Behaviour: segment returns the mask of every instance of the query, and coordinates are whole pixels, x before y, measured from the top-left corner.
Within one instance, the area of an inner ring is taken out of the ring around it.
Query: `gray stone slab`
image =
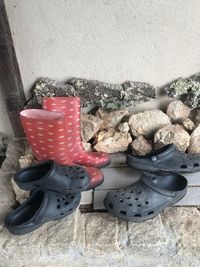
[[[18,158],[14,157],[11,158],[11,157],[7,158],[6,158],[2,164],[0,172],[3,173],[11,173],[13,174],[20,169],[20,164],[19,166]]]
[[[73,214],[61,220],[47,223],[33,233],[21,236],[16,236],[9,234],[7,230],[0,223],[0,267],[33,267],[37,266],[46,267],[93,267],[111,266],[128,267],[195,267],[199,266],[199,249],[200,245],[199,234],[199,211],[195,208],[170,208],[160,215],[153,219],[142,223],[128,223],[114,218],[108,213],[96,213],[81,214],[78,210]]]
[[[105,253],[109,251],[110,250],[119,250],[119,246],[117,240],[117,218],[112,218],[109,214],[105,213],[87,213],[89,214],[85,214],[85,226],[86,234],[85,232],[86,238],[86,246],[88,249],[92,248],[98,250],[105,251]]]
[[[10,266],[35,266],[41,266],[35,263],[41,262],[44,260],[47,265],[48,260],[54,257],[57,257],[57,262],[65,255],[73,258],[77,252],[75,248],[73,252],[73,247],[76,247],[75,241],[76,231],[76,227],[79,225],[75,223],[77,214],[80,211],[76,210],[78,211],[61,220],[57,221],[53,221],[46,223],[36,230],[28,234],[20,236],[13,235],[9,233],[5,227],[1,226],[0,231],[0,254],[1,262],[6,263],[1,267]]]
[[[14,139],[13,139],[9,141],[6,153],[7,158],[12,157],[10,158],[16,157],[14,158],[18,158],[24,153],[27,141],[24,139],[16,138]]]
[[[14,173],[21,168],[20,167],[18,160],[20,157],[20,156],[24,154],[25,150],[25,145],[26,143],[24,139],[13,139],[9,141],[6,153],[6,158],[2,164],[1,168],[1,172],[4,173]]]
[[[162,222],[160,215],[159,215],[153,219],[150,220],[142,223],[128,223],[128,239],[129,237],[128,247],[135,252],[142,253],[149,253],[153,255],[153,254],[158,256],[164,254],[169,248],[170,242],[168,234]]]
[[[11,177],[12,175],[4,173],[5,174],[0,173],[0,222],[2,222],[7,214],[15,204],[15,196],[14,192],[12,188],[11,181]]]
[[[195,256],[199,258],[199,265],[195,266],[200,266],[200,230],[199,232],[200,226],[200,211],[196,208],[192,208],[186,207],[184,208],[171,208],[164,211],[161,216],[162,216],[163,223],[170,228],[173,232],[174,237],[176,238],[177,244],[176,248],[179,255],[183,256],[183,257],[187,255],[191,256]]]

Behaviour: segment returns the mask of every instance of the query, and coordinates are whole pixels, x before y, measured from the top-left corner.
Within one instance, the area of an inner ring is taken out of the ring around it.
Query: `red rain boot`
[[[110,164],[110,158],[108,154],[103,152],[86,152],[82,146],[81,137],[81,131],[80,127],[81,123],[80,118],[80,97],[53,97],[51,98],[47,98],[43,99],[43,108],[46,110],[59,112],[65,114],[66,134],[67,148],[71,160],[76,164],[87,166],[91,166],[100,168],[106,166]]]
[[[70,154],[68,152],[66,139],[65,132],[66,132],[65,125],[65,119],[63,113],[53,112],[37,109],[28,109],[20,112],[20,116],[23,127],[28,141],[32,148],[34,155],[38,161],[49,159],[53,160],[59,164],[64,165],[75,165],[70,158]],[[95,187],[99,185],[103,182],[103,176],[102,172],[98,169],[90,167],[85,167],[91,178],[90,189]]]

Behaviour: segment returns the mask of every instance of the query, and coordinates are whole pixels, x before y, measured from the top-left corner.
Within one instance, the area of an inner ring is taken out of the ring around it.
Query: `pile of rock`
[[[99,108],[95,114],[96,115],[86,114],[82,114],[82,138],[84,146],[87,150],[102,151],[109,153],[113,153],[126,151],[130,145],[134,154],[145,155],[170,143],[174,143],[179,150],[183,151],[187,151],[190,153],[200,153],[200,135],[199,112],[194,117],[194,112],[191,112],[189,107],[179,100],[175,100],[169,104],[165,113],[160,110],[148,110],[135,114],[131,114],[126,110],[121,110],[113,111],[109,113]]]

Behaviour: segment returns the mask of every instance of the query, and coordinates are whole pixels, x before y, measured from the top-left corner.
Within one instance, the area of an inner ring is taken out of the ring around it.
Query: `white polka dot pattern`
[[[50,111],[30,109],[20,113],[20,116],[23,127],[28,140],[32,148],[34,154],[37,160],[52,159],[57,161],[55,162],[62,164],[66,163],[69,159],[66,154],[66,150],[65,137],[64,132],[65,134],[65,127],[64,118],[63,114],[50,112]],[[39,113],[36,117],[35,113]]]
[[[78,135],[75,132],[75,126],[72,121],[76,120],[73,113],[71,114],[72,118],[70,118],[72,124],[68,125],[64,122],[64,117],[61,113],[53,112],[45,110],[30,110],[21,111],[20,116],[23,127],[28,140],[32,148],[34,154],[37,160],[51,159],[62,165],[74,165],[75,161],[74,159],[76,158],[76,163],[79,161],[81,165],[85,159],[85,153],[83,149],[80,145],[81,140],[80,137],[80,131]],[[90,176],[91,178],[90,182],[90,186],[88,189],[96,187],[103,179],[103,175],[101,171],[95,168],[91,167],[84,167]],[[46,103],[44,106],[45,109],[50,105]],[[57,110],[57,103],[53,108]],[[67,106],[67,98],[65,98],[65,102]],[[70,149],[66,148],[69,144]],[[79,142],[77,143],[76,144],[77,137]],[[67,137],[71,137],[68,141]],[[77,157],[82,156],[82,159]],[[70,133],[67,131],[70,130]]]
[[[110,160],[109,156],[105,153],[99,152],[86,152],[83,148],[81,139],[80,116],[80,99],[77,97],[54,97],[50,98],[43,99],[43,109],[50,111],[55,111],[64,114],[65,118],[65,136],[63,136],[62,131],[59,138],[61,141],[63,137],[65,140],[67,155],[74,163],[78,163],[82,165],[89,166],[96,166],[98,167],[107,164]],[[61,142],[58,143],[61,145]]]

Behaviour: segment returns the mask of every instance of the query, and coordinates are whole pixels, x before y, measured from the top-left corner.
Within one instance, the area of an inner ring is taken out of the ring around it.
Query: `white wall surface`
[[[65,80],[70,77],[74,76],[111,82],[122,82],[129,79],[133,80],[150,82],[156,86],[160,86],[180,76],[186,76],[200,71],[200,0],[194,0],[33,0],[5,0],[15,46],[25,90],[27,94],[35,80],[41,76],[47,76],[59,80]]]

